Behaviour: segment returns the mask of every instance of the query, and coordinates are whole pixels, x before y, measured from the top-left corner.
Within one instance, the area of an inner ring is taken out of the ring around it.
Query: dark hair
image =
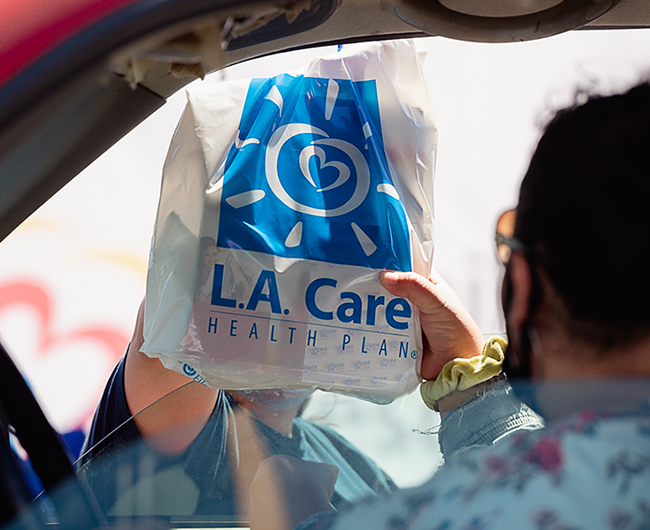
[[[546,127],[521,186],[515,229],[515,236],[528,246],[560,296],[570,315],[569,325],[575,333],[590,341],[614,344],[650,331],[650,235],[643,232],[650,229],[650,86],[644,82],[621,95],[589,97],[586,102],[558,112]]]

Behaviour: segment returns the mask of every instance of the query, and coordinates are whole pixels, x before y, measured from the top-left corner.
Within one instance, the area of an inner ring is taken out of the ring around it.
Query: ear
[[[505,316],[509,329],[518,331],[530,316],[530,307],[532,288],[532,275],[529,262],[524,255],[514,252],[511,257],[508,266],[508,273],[511,284],[510,303]]]

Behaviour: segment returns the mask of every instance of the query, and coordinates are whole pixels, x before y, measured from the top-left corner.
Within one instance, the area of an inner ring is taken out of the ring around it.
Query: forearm
[[[141,435],[146,439],[167,446],[159,448],[165,452],[179,453],[187,447],[202,428],[214,408],[218,395],[217,391],[199,384],[182,375],[165,368],[158,358],[150,358],[139,351],[142,344],[143,306],[141,306],[133,336],[125,361],[124,382],[125,395],[129,412],[136,415],[133,421]]]

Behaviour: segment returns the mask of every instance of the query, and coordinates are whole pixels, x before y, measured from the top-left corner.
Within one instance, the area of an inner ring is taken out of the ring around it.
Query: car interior
[[[644,0],[247,0],[137,0],[105,2],[82,0],[64,8],[36,18],[33,3],[25,3],[23,11],[10,3],[0,6],[0,34],[9,36],[0,46],[0,101],[0,240],[4,239],[40,207],[131,130],[165,105],[167,99],[190,83],[228,67],[264,57],[316,47],[398,39],[442,38],[497,45],[542,39],[570,31],[650,29],[650,4]],[[92,455],[74,465],[11,357],[16,354],[0,346],[0,475],[0,527],[32,529],[55,525],[67,528],[94,528],[110,525],[127,528],[208,527],[246,527],[248,521],[222,514],[192,516],[199,499],[190,484],[184,489],[187,497],[179,508],[168,484],[181,485],[186,479],[172,464],[157,474],[157,463],[148,461],[141,446],[125,448],[118,460],[102,457],[117,442],[108,439]],[[9,442],[10,435],[19,439],[45,491],[35,502]],[[124,477],[124,469],[131,469],[130,488],[117,487],[104,499],[89,484],[98,476],[111,475],[117,485]],[[325,416],[334,405],[323,396],[305,411],[311,419]],[[158,402],[138,414],[155,414]],[[432,473],[439,462],[433,462],[422,474]],[[175,398],[181,399],[187,389],[180,387]],[[400,414],[388,408],[386,414]]]

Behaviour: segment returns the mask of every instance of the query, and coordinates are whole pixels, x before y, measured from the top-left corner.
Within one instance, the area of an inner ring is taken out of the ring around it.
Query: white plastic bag
[[[163,184],[147,281],[144,352],[168,367],[214,388],[235,389],[308,387],[348,392],[376,402],[387,402],[416,388],[422,347],[421,332],[415,308],[406,300],[391,296],[378,282],[381,269],[408,270],[429,274],[433,248],[432,185],[436,140],[430,101],[421,70],[422,55],[411,42],[395,41],[390,43],[348,46],[335,55],[312,61],[303,72],[262,79],[199,86],[189,91],[187,107],[174,136],[163,171]]]

